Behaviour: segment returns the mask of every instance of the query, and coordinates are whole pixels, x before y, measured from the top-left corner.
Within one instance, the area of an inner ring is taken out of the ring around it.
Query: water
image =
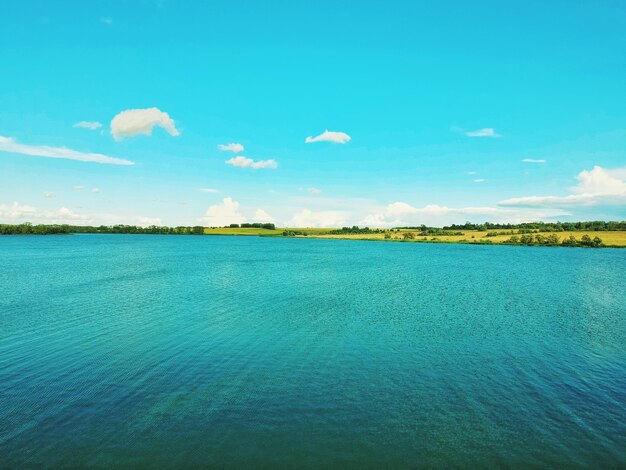
[[[76,235],[66,236],[0,238],[0,467],[221,467],[353,467],[364,468],[434,466],[625,466],[626,458],[626,250],[418,244],[299,239],[130,235]]]

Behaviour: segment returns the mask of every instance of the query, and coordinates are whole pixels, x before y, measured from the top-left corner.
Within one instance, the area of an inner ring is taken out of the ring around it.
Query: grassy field
[[[330,234],[331,228],[278,228],[271,230],[256,228],[205,228],[205,234],[212,235],[274,236],[281,237],[284,231],[291,231],[308,234],[306,236],[312,238],[337,239],[371,240],[421,243],[425,242],[436,243],[490,243],[499,244],[507,241],[511,236],[510,234],[487,237],[487,231],[462,230],[463,235],[418,236],[419,231],[415,230],[386,231],[391,235],[391,239],[385,239],[385,233],[351,234]],[[565,232],[538,232],[543,235],[556,234],[561,241],[572,235],[578,240],[585,234],[593,238],[598,236],[607,247],[626,247],[626,231],[589,231],[573,232],[567,231]],[[403,236],[404,232],[412,232],[417,236],[412,240],[405,240]],[[303,237],[302,234],[295,237]]]
[[[412,230],[401,230],[398,232],[394,231],[390,233],[392,238],[387,240],[395,241],[422,242],[457,243],[461,242],[468,243],[482,243],[490,241],[495,244],[503,243],[510,239],[511,235],[501,235],[490,237],[486,237],[488,231],[479,231],[463,230],[463,235],[445,236],[417,236],[412,240],[403,240],[403,232],[412,232],[417,235],[418,231]],[[578,241],[585,234],[593,238],[597,236],[603,241],[604,245],[612,247],[626,247],[626,231],[594,231],[576,232],[566,231],[564,232],[538,232],[543,235],[548,235],[555,233],[561,241],[573,235]],[[370,240],[385,240],[385,233],[372,234],[343,234],[339,235],[327,234],[311,234],[310,236],[318,238],[355,239]]]

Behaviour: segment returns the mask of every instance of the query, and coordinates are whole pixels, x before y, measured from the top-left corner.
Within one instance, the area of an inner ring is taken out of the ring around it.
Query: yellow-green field
[[[389,232],[392,238],[387,240],[395,241],[418,242],[433,242],[454,243],[463,242],[470,243],[474,242],[478,243],[490,241],[495,244],[502,243],[510,239],[511,235],[501,235],[490,237],[486,237],[487,231],[479,231],[463,230],[463,235],[445,236],[416,236],[420,231],[410,230],[400,230],[399,232],[393,231]],[[588,235],[592,238],[599,237],[606,246],[615,247],[626,247],[626,231],[592,231],[576,232],[567,231],[563,232],[538,232],[544,236],[555,234],[558,236],[560,241],[573,236],[579,241],[584,234]],[[353,239],[372,240],[385,240],[385,233],[371,234],[343,234],[339,235],[325,234],[313,234],[308,236],[319,238]],[[416,234],[415,240],[404,240],[403,235],[404,232],[412,232]]]
[[[486,237],[487,231],[462,230],[463,235],[425,236],[418,236],[419,230],[391,230],[381,233],[351,234],[330,234],[331,228],[278,228],[271,230],[256,228],[205,228],[205,234],[212,235],[282,236],[284,231],[290,231],[304,233],[311,238],[368,240],[389,241],[445,243],[489,243],[500,244],[510,239],[511,234]],[[568,231],[564,232],[538,232],[544,236],[555,234],[559,237],[560,242],[573,235],[579,241],[583,235],[588,235],[592,238],[596,237],[600,238],[606,247],[626,247],[626,231],[589,231],[573,232]],[[412,232],[416,235],[414,239],[404,239],[403,234],[406,232]],[[391,238],[386,239],[384,234],[389,234]],[[505,230],[493,230],[497,233]],[[517,230],[513,230],[519,238]],[[305,235],[296,235],[297,238]]]

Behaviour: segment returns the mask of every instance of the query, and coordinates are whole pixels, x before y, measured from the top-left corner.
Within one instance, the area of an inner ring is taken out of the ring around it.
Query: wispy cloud
[[[527,163],[546,163],[546,160],[544,159],[538,159],[526,158],[522,160],[522,162]]]
[[[109,25],[113,24],[113,19],[110,17],[103,17],[99,20],[104,24]]]
[[[475,183],[480,183],[485,182],[485,179],[481,178],[477,178],[472,181]]]
[[[200,193],[201,192],[210,193],[218,193],[219,191],[219,190],[212,188],[199,188]]]
[[[341,144],[345,144],[351,140],[351,137],[347,134],[343,132],[337,132],[326,130],[321,134],[314,137],[310,136],[305,139],[305,143],[323,142],[323,141]]]
[[[307,190],[310,194],[317,195],[321,193],[321,190],[315,187],[309,187]]]
[[[86,162],[92,162],[104,164],[123,165],[135,165],[132,161],[109,156],[103,154],[95,153],[82,152],[62,147],[41,146],[21,144],[17,143],[13,138],[0,136],[0,151],[4,152],[51,158],[56,158],[74,160]]]
[[[500,137],[500,135],[496,132],[494,128],[484,128],[476,130],[465,132],[465,135],[471,137]]]
[[[91,189],[91,192],[94,193],[100,193],[101,191],[101,189],[99,188],[95,187]]]
[[[244,146],[242,144],[238,143],[230,143],[228,144],[218,144],[217,148],[222,151],[230,151],[234,153],[238,153],[244,150]]]
[[[169,114],[161,111],[156,107],[144,109],[133,109],[122,111],[113,118],[110,125],[112,134],[115,140],[119,141],[125,137],[130,137],[138,135],[145,135],[150,136],[155,126],[163,128],[170,136],[177,136],[181,133],[176,129],[174,120],[170,118]]]
[[[44,192],[43,194],[45,198],[52,198],[56,197],[56,193],[52,192]]]
[[[81,121],[74,124],[73,127],[78,128],[83,128],[91,130],[95,130],[103,126],[102,125],[101,123],[96,121]]]
[[[73,187],[75,188],[74,189],[78,191],[80,191],[86,188],[85,187],[84,185],[77,185]]]
[[[468,171],[467,174],[470,175],[475,175],[478,173],[475,171]]]
[[[237,167],[241,168],[262,169],[274,169],[278,167],[278,165],[276,161],[272,159],[266,160],[255,161],[251,159],[244,156],[237,156],[225,161],[226,164]]]

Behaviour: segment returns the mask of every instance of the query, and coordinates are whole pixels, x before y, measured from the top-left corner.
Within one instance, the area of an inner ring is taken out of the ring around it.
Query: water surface
[[[353,467],[366,468],[430,466],[625,466],[626,458],[626,250],[363,242],[332,240],[136,235],[76,235],[66,236],[0,238],[0,467],[210,466],[223,468],[266,467]]]

